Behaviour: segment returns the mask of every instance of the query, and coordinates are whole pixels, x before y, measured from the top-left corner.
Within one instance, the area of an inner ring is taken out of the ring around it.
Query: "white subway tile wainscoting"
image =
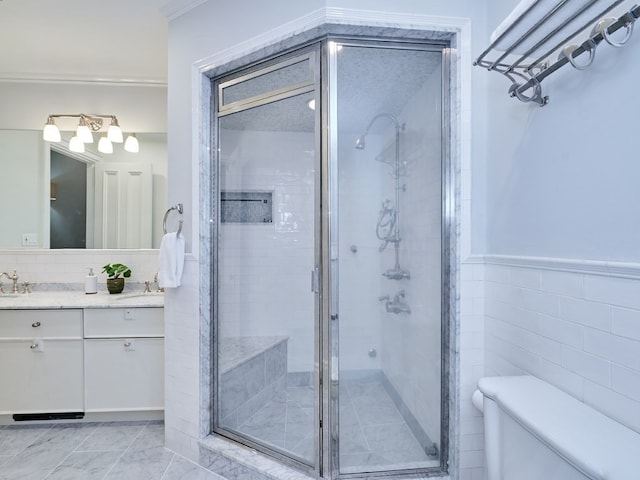
[[[548,259],[494,256],[485,258],[485,344],[486,375],[508,375],[529,374],[539,377],[632,429],[640,433],[640,346],[640,265]]]

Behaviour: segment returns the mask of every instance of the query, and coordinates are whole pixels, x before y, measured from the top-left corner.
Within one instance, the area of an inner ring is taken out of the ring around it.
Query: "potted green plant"
[[[107,282],[107,288],[109,293],[113,294],[122,292],[124,288],[124,279],[130,277],[132,273],[131,269],[126,265],[119,263],[111,263],[103,266],[102,273],[106,273],[108,275]]]

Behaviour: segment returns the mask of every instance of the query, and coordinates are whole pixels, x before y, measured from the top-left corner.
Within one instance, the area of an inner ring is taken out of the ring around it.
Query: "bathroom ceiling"
[[[0,80],[37,80],[42,79],[65,80],[94,80],[119,81],[123,80],[165,84],[167,80],[167,19],[158,9],[157,0],[1,0],[0,8]]]

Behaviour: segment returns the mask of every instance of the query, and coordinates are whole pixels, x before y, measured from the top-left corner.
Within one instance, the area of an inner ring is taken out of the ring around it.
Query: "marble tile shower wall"
[[[31,291],[60,288],[62,283],[71,288],[83,289],[85,277],[89,267],[93,268],[94,272],[98,277],[98,288],[106,291],[106,275],[100,273],[104,264],[118,262],[129,266],[133,272],[132,276],[129,280],[127,289],[144,288],[144,282],[153,278],[158,269],[158,250],[62,250],[23,249],[21,250],[6,250],[0,251],[0,272],[16,270],[19,276],[19,283],[26,281],[33,285]]]
[[[506,375],[527,373],[541,378],[633,429],[640,432],[640,304],[640,265],[630,265],[625,273],[632,272],[634,279],[594,272],[561,272],[559,260],[556,268],[525,268],[502,265],[486,265],[486,358],[487,374]]]

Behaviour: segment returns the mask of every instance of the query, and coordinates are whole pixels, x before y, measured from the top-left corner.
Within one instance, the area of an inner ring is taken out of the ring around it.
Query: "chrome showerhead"
[[[363,136],[360,136],[356,139],[355,148],[361,150],[363,150],[365,147],[365,135],[361,135]]]

